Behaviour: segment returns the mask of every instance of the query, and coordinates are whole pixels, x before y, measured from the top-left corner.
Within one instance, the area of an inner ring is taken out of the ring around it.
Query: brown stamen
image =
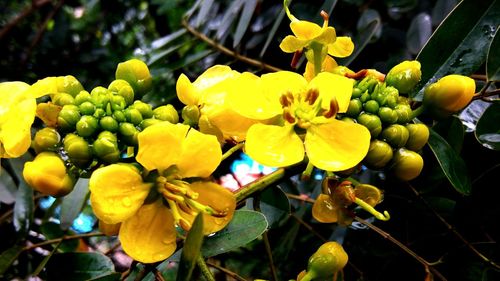
[[[303,53],[303,51],[301,50],[295,52],[291,62],[290,65],[292,69],[296,70],[297,65]]]
[[[329,118],[334,117],[337,113],[339,110],[339,106],[337,101],[335,97],[330,100],[330,106],[329,111],[325,112],[323,115],[324,117]]]
[[[186,220],[182,218],[180,218],[178,223],[181,228],[186,231],[189,231],[191,227],[191,224]]]
[[[323,10],[320,12],[321,17],[323,18],[325,22],[328,22],[329,18],[329,16],[327,12]]]
[[[292,123],[292,124],[296,122],[296,120],[292,115],[289,108],[285,108],[283,112],[283,117],[287,122]]]
[[[281,95],[279,100],[281,105],[284,107],[287,107],[291,105],[289,100],[288,100],[287,96],[283,94],[284,95]]]
[[[305,101],[309,103],[309,105],[313,105],[316,101],[319,96],[319,91],[316,89],[309,89],[306,95],[305,100]]]

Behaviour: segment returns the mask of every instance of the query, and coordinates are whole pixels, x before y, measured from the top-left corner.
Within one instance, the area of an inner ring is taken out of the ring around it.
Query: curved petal
[[[313,40],[324,45],[328,45],[328,46],[332,44],[336,41],[336,32],[334,28],[329,26],[330,27],[328,27],[322,31],[322,33],[316,38]]]
[[[307,40],[302,40],[297,38],[297,37],[291,35],[287,35],[282,41],[279,46],[282,51],[288,53],[293,53],[301,50],[308,45],[309,41]]]
[[[267,98],[268,99],[275,104],[279,105],[281,107],[280,101],[280,97],[284,94],[291,93],[296,96],[304,92],[307,88],[307,82],[303,76],[297,73],[288,71],[280,71],[276,72],[262,75],[261,80],[262,90]]]
[[[182,142],[182,147],[176,147],[175,150],[180,151],[178,160],[176,164],[179,170],[180,175],[184,178],[195,177],[209,177],[218,166],[220,164],[222,157],[222,152],[217,137],[201,133],[196,130],[191,128],[188,132],[186,137]]]
[[[256,161],[264,165],[272,167],[283,167],[298,163],[304,159],[304,147],[302,141],[294,131],[292,126],[280,126],[259,124],[255,124],[248,130],[245,146],[245,152]]]
[[[59,79],[56,77],[46,77],[46,78],[39,80],[33,84],[32,85],[29,91],[33,98],[38,98],[45,95],[46,95],[58,93],[57,80]]]
[[[163,205],[159,199],[155,202],[141,207],[134,216],[122,223],[119,233],[119,238],[124,251],[135,260],[145,263],[151,263],[164,260],[173,254],[176,248],[176,234],[173,217],[168,208]]]
[[[332,223],[337,222],[338,218],[338,212],[337,208],[334,204],[329,195],[324,194],[320,194],[316,199],[313,205],[312,210],[312,216],[320,222],[325,223]]]
[[[226,105],[224,106],[206,106],[201,109],[202,115],[199,122],[200,130],[202,132],[204,132],[202,126],[206,125],[200,120],[205,116],[209,120],[212,125],[219,129],[222,134],[224,139],[228,139],[240,142],[245,140],[248,129],[254,124],[258,123],[260,121],[248,118],[241,115],[236,112],[231,108]]]
[[[325,56],[325,58],[322,64],[322,71],[332,72],[338,65],[334,59],[330,56]],[[306,65],[304,75],[303,73],[304,78],[308,81],[310,81],[315,77],[314,74],[314,64],[308,61]]]
[[[306,152],[312,164],[321,169],[329,171],[339,171],[346,170],[355,166],[364,158],[368,151],[370,140],[370,134],[367,128],[359,124],[341,121],[332,118],[329,123],[312,126],[308,129],[305,139],[305,144]]]
[[[196,79],[193,83],[194,87],[199,91],[203,91],[227,79],[237,77],[240,73],[231,69],[229,66],[223,65],[216,65],[209,68]]]
[[[309,88],[314,88],[318,90],[322,101],[322,107],[327,110],[329,109],[331,99],[336,98],[339,106],[339,112],[346,112],[350,102],[350,98],[352,94],[353,84],[353,80],[340,75],[333,74],[328,72],[321,72],[315,77],[311,80],[309,84]]]
[[[124,164],[114,164],[98,169],[92,174],[89,183],[89,188],[91,193],[90,197],[92,208],[95,214],[99,219],[108,224],[115,224],[124,221],[134,215],[143,203],[145,199],[148,195],[152,185],[144,183],[141,176],[135,167]]]
[[[191,189],[199,194],[197,201],[203,204],[211,207],[215,210],[227,214],[223,217],[217,217],[206,214],[203,215],[204,225],[204,234],[207,235],[218,231],[224,228],[232,219],[236,206],[236,201],[233,193],[218,184],[211,182],[195,182],[190,185]]]
[[[300,20],[296,21],[292,21],[290,24],[290,27],[295,36],[299,39],[304,40],[311,40],[317,37],[322,34],[323,30],[320,26],[314,23],[307,21]]]
[[[344,36],[340,37],[337,37],[335,42],[332,44],[328,45],[328,54],[332,56],[342,58],[351,55],[354,49],[354,43],[353,43],[351,38],[349,37]]]
[[[186,136],[190,127],[188,125],[178,124],[172,124],[167,121],[154,124],[148,127],[138,134],[138,144],[139,148],[136,158],[138,162],[148,170],[152,170],[157,169],[161,172],[172,165],[177,164],[179,157],[179,149],[182,145],[182,142]]]
[[[188,105],[198,105],[199,96],[200,94],[195,88],[187,76],[183,74],[181,74],[178,79],[176,83],[176,89],[177,95],[179,99],[183,104]]]

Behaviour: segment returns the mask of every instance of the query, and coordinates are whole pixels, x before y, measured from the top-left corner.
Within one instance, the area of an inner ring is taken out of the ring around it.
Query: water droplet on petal
[[[130,207],[132,204],[131,199],[128,197],[126,197],[122,199],[122,204],[126,207]]]

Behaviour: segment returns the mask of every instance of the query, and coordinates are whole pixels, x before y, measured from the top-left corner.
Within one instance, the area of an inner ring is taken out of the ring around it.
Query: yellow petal
[[[313,205],[312,212],[313,217],[320,222],[325,223],[332,223],[337,222],[338,218],[337,213],[337,208],[334,204],[329,195],[324,194],[320,194],[317,198]]]
[[[328,27],[325,29],[323,29],[322,33],[316,38],[313,40],[324,45],[328,45],[328,46],[336,42],[336,32],[334,28],[332,27]]]
[[[296,96],[304,92],[307,88],[307,82],[304,77],[297,73],[288,71],[279,71],[274,73],[264,74],[261,78],[262,90],[267,99],[281,108],[280,97],[284,94],[291,93]]]
[[[187,76],[183,74],[181,74],[178,79],[176,85],[176,89],[177,95],[179,99],[183,104],[188,105],[198,105],[199,95],[200,94],[195,88]]]
[[[368,151],[370,140],[370,133],[365,127],[356,123],[352,123],[331,119],[331,121],[324,124],[311,126],[308,130],[305,139],[305,146],[307,155],[313,165],[321,169],[329,171],[339,171],[346,170],[358,164],[364,157]]]
[[[232,88],[228,90],[227,102],[229,107],[232,108],[239,114],[250,119],[261,120],[269,119],[283,112],[278,98],[274,99],[274,98],[266,95],[265,89],[261,82],[261,79],[253,74],[245,72],[234,81]]]
[[[351,94],[352,96],[353,80],[340,75],[333,74],[328,72],[321,72],[315,77],[311,80],[309,84],[309,88],[318,90],[322,101],[322,107],[327,110],[329,109],[331,99],[336,98],[339,106],[339,112],[341,113],[346,112],[349,105]]]
[[[163,205],[159,199],[155,202],[141,207],[134,216],[122,223],[119,233],[119,238],[124,251],[135,260],[144,263],[151,263],[161,261],[169,257],[176,250],[176,235],[173,217],[168,208]]]
[[[56,77],[46,77],[46,78],[39,80],[33,84],[31,88],[30,89],[30,93],[34,98],[38,98],[45,95],[54,94],[58,92],[58,88],[57,83],[58,78]]]
[[[182,146],[174,148],[180,155],[176,164],[179,170],[180,175],[184,178],[195,177],[209,177],[218,166],[220,164],[222,157],[222,153],[219,142],[215,136],[201,133],[194,129],[190,129],[186,137],[182,142]]]
[[[174,164],[177,164],[179,157],[179,150],[182,145],[182,142],[187,134],[190,127],[182,124],[172,124],[167,121],[154,124],[148,127],[138,134],[138,144],[139,148],[136,158],[138,162],[148,170],[152,170],[157,169],[161,172]]]
[[[283,167],[298,163],[304,158],[304,147],[302,141],[294,131],[292,126],[281,126],[258,124],[254,124],[249,130],[247,134],[247,139],[245,145],[245,152],[256,161],[264,165],[272,167]]]
[[[224,228],[232,219],[236,206],[236,201],[233,193],[218,184],[211,182],[195,182],[190,185],[191,189],[199,194],[197,201],[203,204],[211,207],[217,211],[227,213],[227,215],[223,217],[217,217],[205,214],[204,215],[204,233],[205,235],[216,232]]]
[[[332,44],[328,45],[328,54],[332,56],[342,58],[351,55],[354,49],[354,44],[351,39],[352,38],[348,37],[343,36],[341,37],[337,37],[335,42]]]
[[[119,164],[114,164],[95,170],[92,175],[89,182],[89,187],[91,194],[90,198],[93,211],[98,218],[108,224],[115,224],[124,221],[134,215],[143,203],[151,188],[151,184],[144,183],[141,176],[135,167],[129,165]]]
[[[307,40],[302,40],[297,38],[297,37],[291,35],[287,35],[280,44],[279,46],[283,52],[289,53],[293,53],[301,50],[308,45],[309,41]]]
[[[74,186],[74,181],[67,173],[64,161],[54,152],[43,152],[38,154],[34,160],[25,163],[23,171],[23,176],[25,180],[31,187],[40,192],[46,194],[56,197],[58,197],[66,195],[72,191]]]
[[[320,26],[314,23],[307,21],[300,20],[298,21],[293,21],[290,23],[290,27],[295,36],[299,39],[304,40],[311,40],[317,37],[322,34],[323,30]]]
[[[325,60],[323,62],[322,67],[322,71],[331,72],[338,66],[336,62],[333,58],[329,56],[325,56]],[[310,81],[315,77],[314,74],[314,64],[308,61],[306,65],[304,75],[303,73],[304,78],[308,81]]]

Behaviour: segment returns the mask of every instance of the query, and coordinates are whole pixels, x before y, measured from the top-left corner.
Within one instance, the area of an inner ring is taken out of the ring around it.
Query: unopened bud
[[[408,129],[404,126],[399,124],[392,124],[384,129],[381,133],[380,138],[389,143],[392,147],[397,148],[404,147],[407,141],[408,141],[409,135]]]
[[[138,110],[141,114],[144,119],[148,118],[152,118],[154,114],[153,115],[153,110],[151,105],[142,101],[138,100],[137,100],[133,103],[132,107]]]
[[[92,103],[89,101],[85,101],[78,106],[81,114],[84,115],[93,115],[96,109],[96,106]]]
[[[90,94],[91,96],[91,100],[94,105],[99,108],[106,108],[107,104],[109,103],[109,99],[110,95],[108,95],[108,90],[102,86],[98,86],[93,89],[92,90]]]
[[[81,168],[85,168],[92,163],[92,153],[89,145],[87,141],[81,137],[77,135],[73,134],[69,134],[65,136],[63,141],[64,149],[70,160],[74,165]]]
[[[143,130],[148,127],[157,123],[162,122],[160,119],[148,118],[149,119],[145,119],[139,124],[139,128],[140,126],[141,130]]]
[[[80,92],[80,91],[84,90],[83,86],[81,84],[74,76],[70,75],[65,75],[67,76],[61,76],[57,77],[56,81],[58,92],[61,92],[66,93],[72,96],[72,97],[76,97]]]
[[[363,163],[370,168],[379,169],[385,167],[388,162],[392,159],[393,155],[393,151],[391,146],[387,143],[383,141],[379,140],[372,140],[367,154],[364,159]]]
[[[421,173],[423,166],[423,160],[421,156],[417,153],[413,151],[403,148],[399,148],[394,154],[393,160],[390,165],[390,171],[398,178],[402,180],[407,181],[411,180],[417,177]]]
[[[74,99],[75,99],[74,102],[75,105],[79,105],[87,101],[91,101],[91,97],[90,93],[84,90],[78,93]]]
[[[123,140],[127,145],[132,146],[136,146],[138,142],[137,137],[137,136],[139,132],[136,127],[132,124],[127,122],[124,122],[119,124],[119,132],[121,136],[121,140]]]
[[[109,116],[104,116],[99,120],[99,124],[103,130],[109,131],[112,132],[117,132],[119,127],[119,124],[113,117]]]
[[[318,250],[309,258],[306,274],[303,278],[303,280],[331,280],[335,273],[336,273],[343,269],[347,263],[348,259],[348,255],[343,248],[339,243],[333,241],[329,241],[320,246]]]
[[[143,95],[150,91],[152,87],[152,78],[150,74],[149,70],[147,66],[143,61],[136,59],[132,59],[118,64],[115,75],[115,79],[122,79],[128,82],[132,87],[136,96],[136,99],[140,99]]]
[[[474,80],[468,77],[460,75],[452,74],[453,75],[448,75],[440,79],[426,88],[424,92],[423,103],[427,110],[428,110],[437,118],[443,117],[462,110],[467,105],[468,105],[474,95],[476,86]]]
[[[36,153],[38,154],[44,151],[48,151],[54,149],[60,141],[62,139],[56,129],[50,127],[46,127],[42,129],[38,131],[37,131],[33,139],[32,145]]]
[[[345,114],[348,116],[355,118],[356,117],[360,114],[363,108],[362,102],[359,99],[355,98],[356,99],[351,99],[347,110]]]
[[[174,107],[173,105],[169,104],[154,108],[153,113],[155,118],[163,121],[167,121],[173,124],[175,124],[179,122],[179,116],[177,111]]]
[[[421,72],[420,68],[421,66],[418,61],[404,61],[399,64],[393,67],[389,72],[386,77],[385,81],[387,85],[392,86],[398,89],[402,93],[409,93],[421,79]]]
[[[75,100],[74,97],[69,94],[65,93],[56,93],[52,98],[52,102],[57,105],[62,106],[67,105],[73,105]]]
[[[108,131],[104,131],[99,134],[97,138],[94,142],[92,148],[93,146],[93,151],[96,156],[105,163],[108,164],[116,163],[120,158],[120,151],[118,147],[117,138],[114,134]]]
[[[117,80],[112,81],[108,87],[109,90],[123,97],[127,105],[131,105],[133,103],[134,99],[134,91],[131,85],[126,81],[121,79],[117,79]]]
[[[378,112],[378,115],[383,123],[392,124],[396,123],[398,120],[398,116],[397,112],[389,107],[381,107]]]
[[[78,134],[79,135],[83,137],[89,137],[96,133],[99,127],[98,120],[98,119],[93,116],[88,115],[84,115],[80,119],[76,124],[76,130]]]
[[[130,107],[124,110],[124,114],[126,118],[127,122],[131,123],[135,125],[139,125],[142,122],[143,118],[139,110]]]
[[[368,113],[362,113],[362,114],[358,116],[357,120],[359,124],[361,124],[367,128],[370,132],[372,138],[376,138],[380,133],[382,130],[382,123],[380,119],[377,115],[375,115]]]
[[[407,142],[405,146],[408,149],[414,151],[419,151],[427,142],[429,138],[429,130],[428,128],[425,124],[419,123],[415,124],[407,124],[406,127],[408,129],[409,133],[409,137]]]
[[[411,121],[412,117],[412,111],[411,107],[407,104],[397,104],[395,108],[394,109],[398,116],[398,118],[397,122],[400,124],[405,124]]]
[[[368,100],[363,106],[364,110],[369,113],[376,114],[378,113],[379,108],[379,104],[374,100]]]
[[[81,116],[78,107],[74,105],[65,105],[61,110],[58,115],[57,120],[57,126],[62,129],[61,130],[69,132],[74,130],[77,123],[80,120]]]

